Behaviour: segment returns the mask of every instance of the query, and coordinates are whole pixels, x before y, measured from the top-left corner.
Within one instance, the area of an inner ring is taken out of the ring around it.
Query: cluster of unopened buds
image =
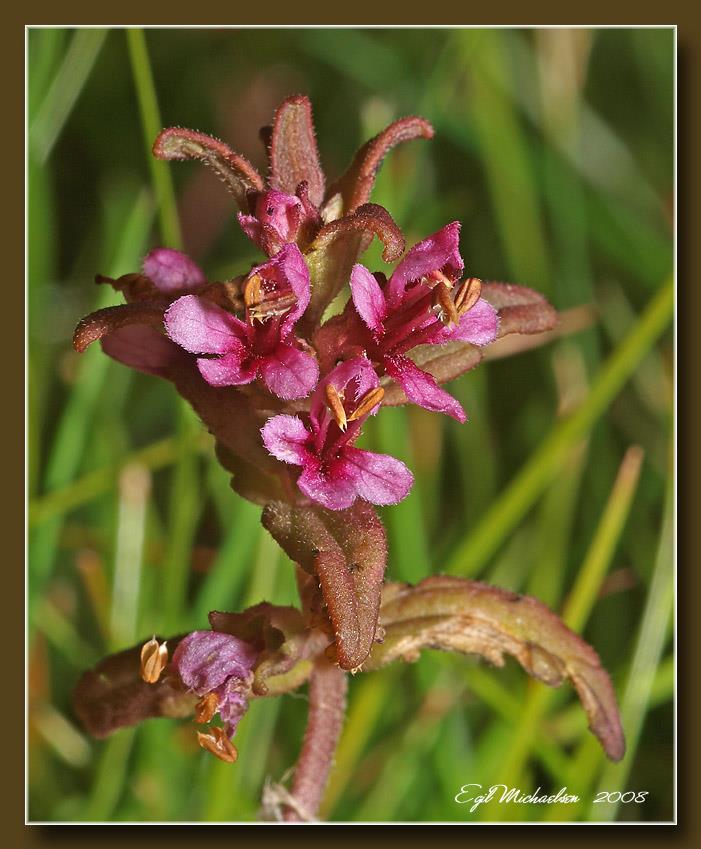
[[[218,460],[233,475],[232,486],[242,496],[263,506],[263,523],[296,565],[302,610],[262,604],[241,613],[212,613],[211,629],[172,639],[173,654],[157,639],[108,659],[79,682],[75,706],[89,729],[98,736],[151,716],[194,714],[198,723],[222,722],[197,735],[201,746],[226,761],[237,758],[231,739],[251,697],[283,694],[310,680],[310,721],[292,789],[274,812],[290,820],[314,816],[332,756],[324,741],[336,737],[342,725],[346,670],[373,669],[396,658],[412,659],[423,646],[473,652],[500,664],[504,653],[516,656],[526,670],[552,685],[570,677],[580,693],[595,731],[613,758],[622,755],[622,740],[611,684],[593,652],[536,601],[456,578],[428,578],[415,587],[384,582],[387,552],[384,528],[371,505],[393,505],[408,496],[414,476],[400,459],[355,447],[365,422],[385,405],[411,403],[465,422],[463,407],[440,385],[477,365],[485,347],[507,333],[539,333],[553,328],[555,312],[539,294],[527,288],[466,277],[459,248],[460,224],[453,221],[406,250],[403,234],[386,209],[368,202],[377,171],[389,150],[399,142],[434,135],[430,123],[416,116],[398,120],[360,149],[345,174],[328,187],[319,160],[308,99],[297,95],[281,103],[272,126],[262,130],[271,166],[267,183],[248,161],[211,136],[179,128],[164,129],[154,143],[154,155],[165,160],[199,159],[216,172],[239,205],[239,226],[268,258],[239,277],[213,282],[187,255],[169,248],[156,248],[145,257],[141,271],[114,280],[97,276],[123,294],[127,303],[89,314],[77,327],[73,343],[79,352],[99,338],[105,353],[128,366],[171,381],[214,435]],[[375,236],[383,243],[383,260],[398,263],[390,275],[371,271],[358,261]],[[348,283],[350,293],[344,306],[339,297]]]

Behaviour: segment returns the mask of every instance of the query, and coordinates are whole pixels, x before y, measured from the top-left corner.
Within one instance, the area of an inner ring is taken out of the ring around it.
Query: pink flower
[[[269,390],[282,399],[289,400],[304,397],[310,393],[318,380],[319,370],[314,356],[301,348],[302,343],[293,334],[293,327],[305,310],[310,300],[310,282],[308,269],[297,246],[289,243],[270,260],[252,270],[244,286],[247,321],[243,321],[212,302],[194,295],[187,295],[174,302],[165,314],[165,327],[170,338],[190,353],[215,356],[197,358],[199,370],[208,383],[215,386],[240,385],[250,383],[260,375]]]
[[[186,289],[191,289],[206,282],[205,273],[186,255],[176,250],[165,248],[158,248],[149,252],[143,262],[143,272],[155,285],[159,290],[165,293],[173,293]]]
[[[269,255],[274,255],[284,244],[296,241],[304,213],[302,203],[298,197],[274,189],[254,195],[251,199],[252,215],[245,215],[239,212],[238,217],[241,227],[250,239]]]
[[[491,343],[497,335],[498,319],[495,309],[480,296],[481,281],[471,278],[458,285],[464,267],[458,248],[460,222],[453,222],[418,244],[409,251],[385,284],[382,275],[374,276],[363,266],[357,263],[353,268],[350,281],[353,305],[369,332],[365,334],[364,345],[369,357],[383,368],[385,372],[401,385],[409,400],[430,410],[444,412],[462,422],[467,418],[459,403],[447,392],[440,388],[433,377],[420,369],[405,353],[419,345],[443,344],[449,341],[462,341],[482,346]]]
[[[251,645],[232,635],[213,631],[196,631],[189,634],[179,642],[172,659],[172,667],[188,689],[202,698],[197,711],[198,721],[208,722],[217,712],[221,717],[227,736],[232,737],[240,720],[248,708],[247,694],[250,690],[251,672],[259,654]]]
[[[367,416],[378,411],[383,394],[376,372],[366,357],[358,357],[340,364],[320,382],[311,400],[308,426],[297,416],[282,414],[269,419],[262,429],[263,442],[270,453],[283,462],[303,467],[297,483],[301,491],[309,498],[332,510],[340,510],[351,506],[357,497],[378,505],[396,504],[407,495],[413,483],[413,476],[403,463],[392,457],[352,447]]]

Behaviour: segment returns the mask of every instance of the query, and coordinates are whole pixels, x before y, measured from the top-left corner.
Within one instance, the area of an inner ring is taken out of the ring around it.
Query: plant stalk
[[[295,769],[292,793],[294,804],[288,803],[284,815],[285,822],[309,822],[315,818],[325,791],[334,756],[345,718],[347,683],[347,676],[339,667],[322,656],[316,662],[309,684],[309,715],[300,756]]]

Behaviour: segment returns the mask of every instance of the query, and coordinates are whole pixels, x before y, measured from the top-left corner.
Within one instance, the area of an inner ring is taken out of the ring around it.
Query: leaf
[[[332,185],[327,193],[327,198],[332,199],[338,192],[343,198],[343,213],[349,214],[368,201],[378,172],[386,155],[394,147],[402,142],[418,138],[431,139],[434,134],[431,124],[421,117],[410,116],[395,121],[359,149],[347,171]]]
[[[156,158],[167,160],[177,160],[198,159],[210,168],[220,179],[236,200],[241,211],[248,211],[247,194],[248,190],[261,191],[265,188],[261,176],[246,158],[230,149],[224,142],[200,132],[178,127],[173,127],[161,131],[154,142],[153,153]]]
[[[500,320],[497,340],[509,334],[535,335],[551,330],[557,325],[558,313],[541,294],[529,288],[513,284],[489,281],[482,283],[481,296],[498,310]],[[478,365],[489,346],[484,349],[466,342],[450,342],[444,345],[423,345],[411,350],[408,355],[419,367],[431,375],[441,384],[454,379]],[[383,403],[389,407],[408,403],[401,386],[385,378],[383,385],[385,392]]]
[[[384,528],[372,506],[358,500],[352,507],[341,511],[332,511],[317,507],[295,507],[283,502],[272,502],[263,511],[262,522],[290,558],[318,579],[335,637],[335,647],[340,667],[351,670],[359,667],[366,659],[376,635],[381,588],[386,564],[387,544]]]
[[[266,602],[262,602],[240,613],[210,612],[209,619],[213,630],[231,634],[254,645],[260,653],[254,670],[253,693],[258,696],[276,695],[295,689],[303,683],[311,673],[313,659],[319,655],[328,644],[330,638],[321,632],[309,630],[300,611],[292,606],[276,606]]]
[[[380,621],[385,633],[383,643],[374,645],[363,670],[377,669],[397,659],[415,660],[421,649],[430,648],[481,655],[496,666],[504,666],[504,654],[513,656],[529,674],[550,686],[558,686],[567,678],[573,683],[588,717],[590,728],[600,741],[609,758],[620,761],[626,750],[614,691],[608,674],[602,667],[597,653],[544,605],[535,599],[466,579],[434,575],[413,586],[402,584],[388,584],[383,593]]]
[[[156,684],[149,684],[143,681],[140,674],[140,657],[143,641],[138,645],[103,659],[92,669],[83,674],[75,688],[73,696],[74,710],[88,732],[93,736],[102,738],[121,728],[133,725],[152,717],[185,717],[193,712],[197,697],[184,691],[178,678],[168,674],[168,669]],[[183,635],[167,640],[170,656]]]
[[[408,355],[420,368],[433,376],[439,384],[447,382],[476,367],[482,361],[482,351],[479,347],[463,342],[450,342],[440,346],[432,345],[420,346],[411,351]],[[385,389],[383,404],[387,406],[395,406],[407,403],[407,399],[402,387],[388,378],[381,383]]]
[[[514,284],[491,281],[482,282],[481,296],[498,310],[500,321],[498,338],[514,333],[531,334],[552,330],[557,325],[557,312],[542,294],[530,288]]]
[[[162,303],[141,301],[103,308],[87,315],[78,323],[73,336],[73,346],[78,353],[83,353],[89,345],[110,333],[123,327],[137,324],[150,326],[159,329],[163,329],[163,314],[167,304]]]
[[[276,112],[269,145],[270,163],[270,184],[272,188],[294,195],[300,183],[304,182],[308,184],[309,199],[318,208],[324,197],[325,177],[320,164],[313,123],[311,103],[306,96],[297,95],[285,99]]]
[[[352,267],[371,242],[373,235],[378,237],[385,247],[382,255],[385,262],[393,262],[401,256],[405,247],[404,235],[387,210],[376,204],[365,204],[352,213],[324,225],[305,254],[305,259],[310,272],[312,292],[311,301],[303,319],[304,327],[312,327],[319,321],[325,309],[349,279]]]

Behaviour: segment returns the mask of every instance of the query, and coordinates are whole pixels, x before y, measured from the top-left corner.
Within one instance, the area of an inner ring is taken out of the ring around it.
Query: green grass
[[[116,275],[135,270],[149,247],[186,245],[212,276],[241,273],[255,258],[236,224],[230,199],[197,165],[155,162],[148,152],[161,123],[196,127],[224,138],[263,168],[255,133],[284,95],[303,90],[313,98],[321,157],[331,177],[342,171],[357,146],[390,119],[418,112],[434,122],[436,139],[413,142],[386,158],[373,200],[388,206],[411,244],[456,217],[463,222],[461,246],[469,273],[532,285],[561,309],[592,302],[601,313],[595,327],[547,347],[483,365],[450,386],[471,417],[466,425],[411,409],[384,410],[367,428],[366,445],[402,458],[415,471],[417,487],[403,504],[383,511],[390,544],[389,578],[414,582],[432,571],[476,577],[540,597],[592,643],[610,671],[620,700],[629,751],[618,766],[606,763],[572,691],[529,682],[514,663],[498,671],[466,658],[427,653],[417,662],[350,679],[348,717],[321,814],[329,819],[391,821],[670,820],[672,816],[674,658],[670,631],[673,612],[672,411],[673,237],[668,212],[673,194],[673,34],[668,30],[547,31],[485,30],[46,30],[29,32],[29,617],[30,685],[29,811],[31,820],[246,821],[255,820],[265,780],[279,781],[297,758],[305,722],[306,693],[255,702],[237,734],[240,761],[229,767],[198,749],[189,723],[153,720],[101,743],[84,737],[71,708],[71,690],[80,673],[106,652],[162,631],[205,627],[209,609],[238,609],[264,599],[285,605],[295,601],[294,569],[259,524],[259,508],[237,498],[213,455],[211,439],[166,383],[124,370],[96,348],[79,357],[69,347],[73,326],[84,313],[119,299],[91,282],[95,272]],[[583,801],[570,809],[487,805],[473,814],[452,801],[462,784],[508,782],[528,789],[574,787]],[[650,791],[645,804],[592,804],[597,791]],[[375,247],[367,261],[381,264]]]

